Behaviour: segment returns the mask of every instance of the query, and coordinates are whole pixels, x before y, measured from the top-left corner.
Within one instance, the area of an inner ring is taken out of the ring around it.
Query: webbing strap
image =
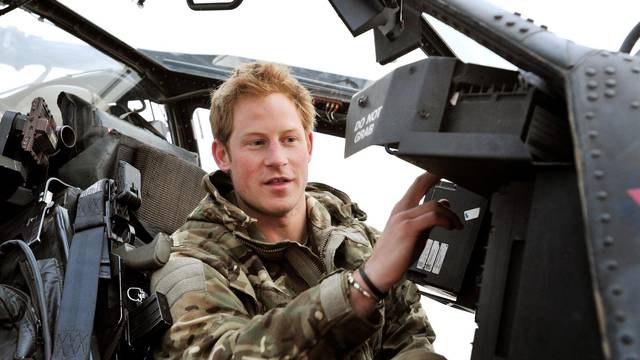
[[[98,276],[104,241],[106,241],[105,227],[95,227],[80,232],[74,235],[69,254],[59,315],[55,335],[53,359],[57,360],[68,359],[87,360],[90,350],[98,287]]]

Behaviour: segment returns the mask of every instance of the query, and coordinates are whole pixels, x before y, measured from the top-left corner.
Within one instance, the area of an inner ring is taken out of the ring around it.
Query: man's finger
[[[437,217],[446,217],[451,225],[450,229],[462,229],[463,227],[462,223],[457,215],[450,209],[435,201],[430,201],[400,213],[398,216],[403,219],[409,220],[421,217],[432,212]],[[426,228],[433,226],[434,224],[427,223],[420,225]]]
[[[405,194],[398,204],[400,208],[397,210],[405,210],[412,207],[418,205],[420,201],[429,189],[435,185],[440,181],[440,177],[429,173],[425,173],[416,178],[416,179],[411,186],[410,186]]]
[[[417,230],[421,231],[438,226],[451,230],[456,229],[461,229],[462,225],[458,217],[448,209],[442,207],[435,210],[423,213],[411,219],[410,222],[418,227]]]

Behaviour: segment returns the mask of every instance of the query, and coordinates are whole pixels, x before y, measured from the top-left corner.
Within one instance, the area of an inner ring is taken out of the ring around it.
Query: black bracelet
[[[365,272],[364,269],[364,265],[362,265],[358,270],[361,277],[363,279],[367,286],[371,291],[378,299],[382,299],[386,297],[388,293],[384,293],[377,288],[369,278]]]

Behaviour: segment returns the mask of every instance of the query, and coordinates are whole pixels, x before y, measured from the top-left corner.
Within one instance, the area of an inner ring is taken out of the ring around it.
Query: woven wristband
[[[388,292],[385,293],[379,290],[368,277],[364,270],[364,265],[358,268],[360,276],[364,281],[367,286],[375,296],[379,299],[384,299],[388,294]]]

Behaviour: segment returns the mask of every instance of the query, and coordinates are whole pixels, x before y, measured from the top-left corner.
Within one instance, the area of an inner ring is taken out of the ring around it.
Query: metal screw
[[[495,16],[494,14],[494,19],[497,20],[501,20],[503,17],[503,15],[497,14]]]
[[[527,18],[526,21],[530,23],[534,23],[534,20],[530,18]]]
[[[509,21],[505,23],[507,24],[506,25],[510,27],[516,24],[515,23],[514,21]]]
[[[616,296],[618,296],[622,295],[623,291],[619,286],[615,285],[614,285],[611,290],[611,293]]]
[[[594,177],[599,180],[604,178],[604,174],[605,175],[603,171],[601,170],[595,170],[594,173]]]
[[[633,342],[633,338],[631,335],[627,334],[622,334],[620,338],[622,344],[627,345],[631,345]]]
[[[540,25],[541,28],[545,30],[548,30],[548,26],[544,25]]]
[[[421,118],[426,119],[430,117],[430,113],[423,109],[418,111],[418,114]]]
[[[514,12],[514,16],[515,15],[519,17],[521,16],[521,13],[519,12]]]
[[[365,95],[358,97],[358,105],[362,107],[365,107],[368,103],[368,97]]]
[[[523,27],[519,29],[519,32],[522,33],[526,33],[528,30],[528,28],[524,27]]]
[[[614,245],[615,241],[613,237],[611,236],[606,236],[603,241],[604,245],[608,247]]]

